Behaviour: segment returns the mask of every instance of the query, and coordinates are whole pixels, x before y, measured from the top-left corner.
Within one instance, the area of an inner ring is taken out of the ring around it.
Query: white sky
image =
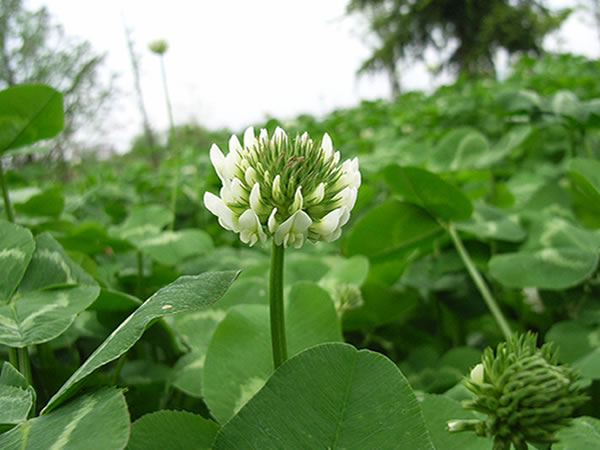
[[[153,128],[166,130],[168,122],[160,74],[159,58],[147,49],[147,44],[154,39],[166,39],[170,46],[165,56],[168,84],[176,123],[194,121],[211,128],[224,126],[239,130],[269,114],[282,119],[291,118],[300,113],[323,114],[336,108],[355,105],[362,99],[384,97],[390,93],[386,76],[355,77],[355,72],[371,50],[361,41],[365,28],[359,21],[345,16],[346,0],[172,0],[168,2],[157,0],[28,0],[25,4],[32,8],[45,5],[56,20],[64,26],[67,35],[89,40],[97,53],[107,52],[107,68],[119,74],[118,86],[124,94],[110,118],[106,142],[122,151],[126,150],[131,138],[141,131],[141,118],[138,112],[124,30],[125,24],[130,29],[139,55],[144,98]],[[597,33],[589,27],[582,26],[580,14],[568,20],[558,39],[550,39],[548,46],[596,57],[600,54]],[[434,81],[421,64],[402,74],[402,86],[406,89],[428,89]],[[572,5],[568,0],[553,0],[559,6]]]

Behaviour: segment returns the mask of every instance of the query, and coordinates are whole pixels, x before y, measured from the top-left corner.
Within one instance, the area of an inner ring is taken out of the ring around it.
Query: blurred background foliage
[[[0,89],[21,84],[40,83],[52,86],[63,94],[64,102],[65,123],[61,135],[50,142],[49,157],[60,160],[71,157],[84,143],[75,139],[78,130],[82,125],[97,122],[101,131],[100,118],[107,114],[112,102],[118,94],[113,87],[114,74],[103,71],[105,56],[95,52],[89,42],[68,36],[61,25],[57,24],[47,9],[28,10],[22,0],[3,0],[0,5]]]

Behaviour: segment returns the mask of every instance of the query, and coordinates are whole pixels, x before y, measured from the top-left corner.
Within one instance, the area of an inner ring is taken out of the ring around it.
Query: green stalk
[[[38,357],[40,362],[40,365],[45,368],[53,368],[56,364],[56,360],[54,356],[54,353],[50,345],[47,341],[46,343],[41,343],[36,346],[37,350]]]
[[[179,174],[179,157],[177,149],[177,145],[175,135],[175,129],[171,103],[166,78],[166,73],[163,54],[159,54],[160,59],[161,71],[168,115],[169,121],[169,131],[170,139],[169,139],[172,157],[175,163],[175,174],[171,191],[170,206],[173,216],[171,223],[169,225],[169,230],[173,230],[176,216],[176,202]]]
[[[2,191],[4,203],[4,206],[6,213],[8,221],[14,223],[14,218],[11,205],[10,200],[8,193],[8,189],[6,185],[3,170],[1,159],[0,160],[0,183]]]
[[[449,223],[447,229],[454,244],[471,277],[504,335],[507,340],[511,337],[512,331],[497,303],[488,288],[483,278],[475,266],[474,262],[465,248],[461,239],[455,229],[453,223]]]
[[[590,159],[594,159],[594,154],[591,148],[589,141],[586,137],[586,130],[582,128],[581,133],[582,143],[585,150],[586,156]]]
[[[18,359],[18,354],[17,349],[12,347],[8,347],[9,355],[9,361],[14,368],[18,370],[19,366]]]
[[[171,191],[170,206],[170,210],[172,211],[173,217],[168,227],[169,230],[173,231],[176,218],[176,205],[178,184],[180,167],[179,156],[175,154],[174,158],[175,160],[175,173],[173,179],[173,183]],[[174,146],[176,144],[171,144]]]
[[[13,366],[19,370],[25,377],[30,385],[32,384],[31,366],[28,353],[27,348],[23,348],[15,349],[9,346],[9,360]],[[5,209],[8,220],[12,223],[14,223],[14,216],[13,214],[7,187],[5,181],[1,158],[0,160],[0,184],[2,191]]]
[[[274,368],[277,369],[287,358],[287,346],[286,342],[284,309],[283,288],[284,246],[277,245],[273,242],[272,249],[270,275],[270,321]]]
[[[118,382],[121,370],[124,363],[126,359],[127,353],[126,351],[125,353],[121,355],[118,359],[111,377],[111,384],[112,386],[116,386]]]
[[[141,250],[137,250],[137,279],[136,294],[139,299],[143,300],[144,290],[144,285],[143,262],[143,254]]]
[[[168,89],[166,78],[166,73],[163,55],[161,53],[160,58],[161,72],[166,101],[168,115],[170,126],[171,133],[174,129],[174,123],[171,104]]]
[[[26,379],[29,384],[33,386],[32,380],[33,380],[32,376],[31,367],[28,351],[26,347],[22,348],[17,349],[19,364],[19,370]]]

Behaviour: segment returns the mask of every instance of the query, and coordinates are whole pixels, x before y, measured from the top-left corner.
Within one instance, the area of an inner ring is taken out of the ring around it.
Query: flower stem
[[[512,331],[505,318],[496,301],[489,290],[483,278],[475,266],[473,261],[463,244],[454,227],[452,222],[448,224],[447,229],[454,244],[471,277],[504,335],[507,340],[511,337]]]
[[[179,160],[178,148],[176,140],[174,122],[171,103],[167,84],[166,71],[164,61],[164,55],[161,53],[160,58],[161,73],[163,82],[163,87],[165,95],[167,110],[169,121],[169,145],[171,153],[171,157],[173,158],[175,165],[175,172],[171,192],[170,205],[173,216],[172,220],[168,227],[169,231],[174,229],[176,214],[176,202],[178,185],[180,161]]]
[[[17,349],[12,347],[8,347],[9,355],[9,361],[13,366],[14,368],[18,370],[19,365],[18,364],[18,354]]]
[[[38,357],[40,361],[40,365],[45,368],[53,368],[57,363],[52,349],[50,344],[46,342],[47,343],[41,343],[36,346]]]
[[[112,386],[116,386],[118,382],[121,370],[124,363],[126,359],[127,352],[124,352],[118,359],[111,377],[111,384]]]
[[[31,366],[27,347],[22,348],[17,349],[19,364],[19,370],[24,377],[25,377],[27,381],[31,386],[33,381],[32,377]]]
[[[2,191],[4,203],[4,207],[8,221],[14,223],[14,218],[11,205],[10,200],[8,193],[8,189],[5,182],[4,174],[2,166],[2,162],[0,158],[0,184]]]
[[[270,321],[274,368],[277,369],[287,358],[287,349],[285,329],[283,291],[284,247],[273,242],[271,258],[270,279]]]

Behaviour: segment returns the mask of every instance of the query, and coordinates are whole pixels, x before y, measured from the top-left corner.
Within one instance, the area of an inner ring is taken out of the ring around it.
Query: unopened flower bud
[[[479,363],[471,370],[470,374],[470,378],[473,383],[480,385],[482,385],[484,381],[484,368],[483,364]]]
[[[165,54],[168,49],[168,45],[167,41],[163,40],[157,40],[150,42],[148,45],[149,49],[154,53],[160,55]]]
[[[556,349],[550,344],[545,344],[539,349],[536,345],[536,336],[531,333],[523,335],[515,335],[508,342],[499,344],[495,353],[490,347],[484,351],[482,362],[475,367],[464,381],[465,386],[475,394],[474,399],[463,401],[463,408],[473,410],[487,415],[487,420],[455,420],[448,423],[449,431],[474,430],[478,435],[493,438],[493,449],[508,450],[513,446],[518,450],[527,448],[527,443],[541,443],[546,444],[556,442],[555,434],[560,428],[569,424],[569,418],[575,409],[587,400],[577,372],[568,366],[558,364],[558,355]]]

